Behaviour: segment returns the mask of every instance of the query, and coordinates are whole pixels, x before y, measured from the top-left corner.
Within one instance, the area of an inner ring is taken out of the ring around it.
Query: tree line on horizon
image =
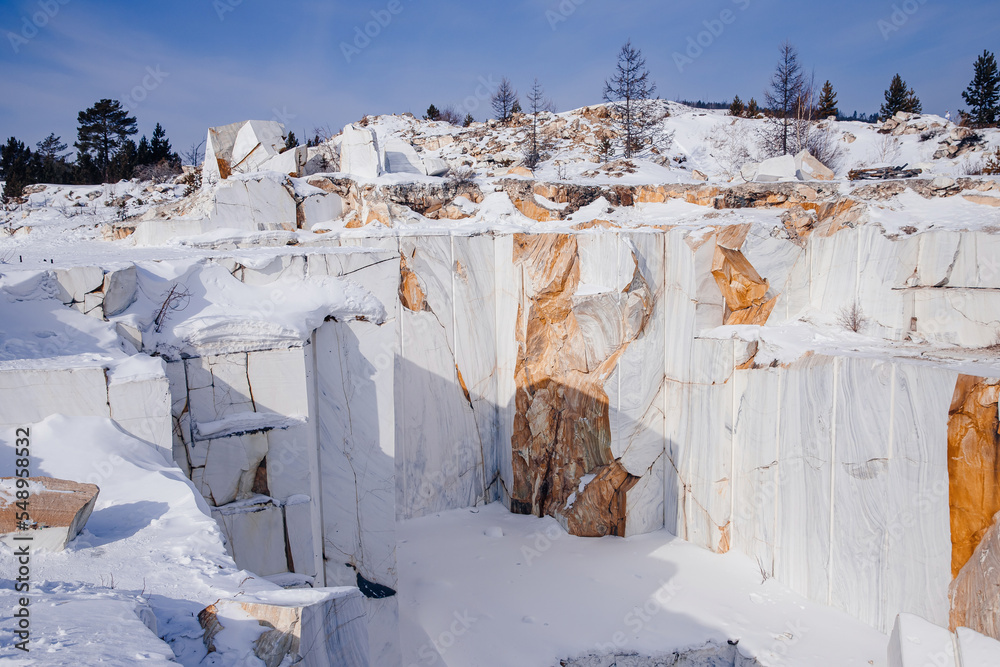
[[[181,173],[181,160],[158,122],[149,141],[144,135],[136,144],[137,122],[117,100],[103,99],[78,114],[76,158],[70,162],[68,147],[54,132],[36,144],[34,152],[14,136],[0,147],[0,178],[4,179],[3,202],[21,197],[24,187],[35,183],[96,184],[134,178],[162,181]],[[805,148],[816,154],[826,150],[819,134],[809,130],[812,122],[829,118],[870,122],[890,118],[898,112],[922,113],[922,102],[897,72],[884,93],[884,101],[878,114],[843,116],[838,106],[836,92],[828,79],[818,91],[812,78],[805,75],[792,42],[782,43],[779,59],[764,94],[763,107],[753,97],[745,104],[737,94],[730,103],[682,102],[699,108],[728,109],[732,116],[769,119],[765,149],[776,156]],[[603,100],[609,107],[616,140],[604,139],[597,151],[605,162],[618,154],[627,159],[643,151],[669,145],[672,135],[660,131],[658,123],[670,113],[661,102],[642,53],[628,41],[619,52],[614,74],[604,82]],[[523,110],[518,93],[509,79],[504,76],[490,99],[496,121],[508,126],[521,116],[530,116],[530,131],[523,150],[524,163],[532,170],[546,157],[550,142],[538,133],[538,114],[556,110],[536,77]],[[994,54],[986,50],[974,63],[974,77],[962,95],[970,110],[958,110],[959,124],[979,128],[994,126],[1000,121],[1000,73]],[[423,118],[468,127],[475,121],[470,112],[463,117],[451,106],[440,110],[432,103]],[[192,147],[189,162],[198,163],[199,145]],[[291,132],[288,143],[298,144]]]
[[[746,103],[737,94],[730,102],[677,101],[688,106],[707,109],[728,109],[732,116],[777,120],[776,144],[780,142],[781,154],[789,151],[788,137],[794,122],[823,120],[832,117],[838,120],[874,123],[891,117],[898,112],[922,113],[922,104],[914,89],[908,86],[899,73],[895,74],[883,95],[884,100],[878,113],[866,114],[855,111],[849,116],[841,112],[833,85],[828,79],[818,91],[812,78],[806,76],[800,63],[797,50],[789,41],[781,45],[780,57],[764,95],[764,106],[760,105],[754,96]],[[647,119],[632,115],[647,101],[651,101],[656,88],[640,51],[629,42],[620,50],[615,77],[605,82],[604,101],[613,107],[620,132],[619,147],[624,158],[631,157],[639,146],[634,135],[645,135],[651,127]],[[973,79],[961,95],[970,108],[956,112],[958,124],[978,128],[994,126],[1000,121],[1000,73],[994,54],[987,50],[975,61]],[[522,111],[519,96],[508,78],[504,76],[491,98],[494,120],[509,125]],[[467,127],[475,121],[470,113],[463,117],[450,106],[441,111],[432,103],[424,116],[425,120],[442,121]],[[540,110],[554,111],[554,104],[547,99],[544,109],[529,109],[528,114],[534,117],[533,127],[537,126],[537,115]],[[537,78],[531,92],[536,96],[540,88]],[[612,153],[605,145],[605,154]]]
[[[143,180],[163,181],[181,173],[181,159],[173,149],[164,129],[158,122],[149,140],[144,134],[137,143],[131,138],[138,133],[136,118],[128,113],[118,100],[103,99],[78,114],[77,141],[73,144],[77,156],[71,161],[69,147],[61,138],[53,133],[35,145],[34,151],[15,137],[10,137],[0,148],[0,177],[4,179],[3,203],[22,197],[24,187],[38,183],[91,185],[126,180],[137,177]]]

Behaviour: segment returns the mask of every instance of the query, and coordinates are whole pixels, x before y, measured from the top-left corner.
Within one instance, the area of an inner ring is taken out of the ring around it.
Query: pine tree
[[[426,113],[424,117],[425,120],[434,121],[438,121],[440,118],[440,112],[434,104],[431,104],[428,108]]]
[[[760,110],[757,102],[753,96],[747,106],[746,114],[748,118],[756,118],[760,114]]]
[[[893,78],[889,88],[884,93],[885,101],[880,110],[880,114],[883,119],[890,118],[900,111],[917,114],[922,113],[922,104],[912,88],[908,88],[900,75],[896,74]]]
[[[995,124],[1000,118],[1000,72],[994,54],[988,51],[984,51],[983,55],[977,59],[974,68],[974,77],[967,90],[962,93],[963,98],[970,107],[969,115],[974,125],[978,127],[985,127]]]
[[[38,181],[34,178],[37,168],[37,162],[31,151],[25,144],[14,137],[10,137],[5,145],[0,148],[0,175],[5,181],[2,197],[5,204],[22,196],[23,188]]]
[[[162,160],[166,160],[170,162],[179,162],[179,157],[172,151],[172,147],[169,140],[166,136],[165,131],[159,123],[156,123],[150,144],[151,159],[150,162],[157,163]],[[290,133],[290,138],[294,138],[294,134]]]
[[[531,118],[531,125],[524,151],[524,163],[529,169],[534,170],[543,158],[544,140],[540,139],[538,128],[538,115],[544,111],[552,111],[553,103],[545,97],[544,90],[536,77],[527,98]]]
[[[109,177],[107,182],[114,182],[131,179],[138,164],[138,148],[136,143],[130,139],[125,139],[114,153],[110,162],[108,173]]]
[[[618,137],[622,141],[624,157],[630,159],[654,140],[655,127],[659,119],[654,116],[652,98],[655,93],[656,85],[651,79],[644,59],[640,50],[633,48],[630,40],[620,49],[615,74],[605,82],[604,100],[609,104],[612,114],[613,122],[617,125]]]
[[[471,124],[475,122],[475,120],[471,113],[468,113],[464,120],[463,125],[463,127],[467,127],[471,126]]]
[[[102,99],[93,106],[78,114],[78,141],[74,144],[80,155],[86,154],[91,158],[93,165],[100,173],[105,182],[109,182],[111,178],[111,162],[119,148],[129,141],[128,137],[137,133],[136,119],[129,115],[118,100]]]
[[[837,95],[832,86],[831,82],[827,80],[822,88],[820,98],[818,102],[817,114],[819,119],[826,119],[832,116],[835,117],[839,115],[839,110],[837,106]]]
[[[137,164],[149,164],[155,161],[152,157],[152,151],[149,141],[144,134],[138,143],[137,152]]]
[[[744,104],[738,95],[736,95],[733,100],[730,106],[729,111],[729,115],[738,117],[745,115],[746,109]]]
[[[60,137],[51,133],[47,138],[36,144],[36,155],[39,161],[40,169],[38,176],[39,182],[54,183],[66,183],[71,182],[72,170],[70,166],[66,161],[68,146],[62,142]]]
[[[289,131],[285,141],[285,149],[291,149],[296,147],[300,144],[293,131]]]
[[[508,124],[516,110],[520,110],[520,105],[517,91],[513,87],[510,81],[505,77],[503,77],[497,89],[491,98],[491,104],[497,119],[503,123]]]
[[[781,46],[779,60],[772,75],[769,88],[765,93],[765,99],[768,106],[774,114],[774,127],[769,140],[771,151],[779,155],[789,154],[789,140],[794,122],[794,113],[805,87],[805,80],[799,63],[797,49],[787,40]]]

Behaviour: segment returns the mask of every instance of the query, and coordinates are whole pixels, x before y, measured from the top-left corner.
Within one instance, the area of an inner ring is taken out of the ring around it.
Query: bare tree
[[[507,77],[503,77],[499,86],[491,98],[491,104],[498,120],[506,124],[510,122],[516,108],[520,108],[518,94]]]
[[[765,100],[773,115],[772,150],[775,154],[784,155],[789,153],[789,141],[795,119],[796,110],[801,110],[800,103],[806,84],[798,59],[797,49],[787,40],[781,46],[779,60],[771,79],[769,89],[765,91]]]
[[[203,139],[202,141],[192,144],[187,151],[184,151],[181,156],[184,164],[197,167],[202,163],[204,155],[204,147],[206,140]]]
[[[655,142],[656,129],[661,117],[657,115],[653,98],[657,87],[651,79],[644,59],[640,50],[633,48],[629,40],[619,52],[615,75],[605,82],[604,100],[608,103],[623,146],[623,152],[626,159],[633,157],[645,147]]]
[[[446,122],[453,125],[460,126],[462,125],[463,119],[455,108],[454,106],[449,105],[439,112],[438,120]]]
[[[543,112],[554,112],[555,107],[552,101],[545,97],[544,90],[536,77],[527,98],[529,112],[532,118],[532,123],[525,146],[524,155],[524,164],[533,171],[543,159],[543,152],[547,147],[544,138],[539,138],[538,127],[539,114]]]
[[[859,303],[855,300],[852,304],[843,307],[838,311],[837,320],[838,324],[844,328],[854,332],[859,333],[867,327],[869,320],[865,315]]]

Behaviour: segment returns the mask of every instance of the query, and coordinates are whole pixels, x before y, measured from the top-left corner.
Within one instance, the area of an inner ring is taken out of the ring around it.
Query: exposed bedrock
[[[580,256],[576,237],[565,235],[520,236],[515,239],[514,260],[525,276],[525,294],[519,310],[517,333],[518,357],[515,375],[517,386],[513,447],[514,485],[511,501],[513,511],[558,517],[571,533],[582,536],[625,535],[626,494],[638,481],[612,454],[608,396],[603,387],[627,346],[643,332],[651,312],[649,289],[636,265],[632,281],[623,289],[580,295]]]

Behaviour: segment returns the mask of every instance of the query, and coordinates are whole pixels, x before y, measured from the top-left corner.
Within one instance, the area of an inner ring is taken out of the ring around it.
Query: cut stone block
[[[22,489],[18,486],[18,478],[0,478],[0,540],[12,548],[20,544],[30,543],[32,550],[60,551],[81,532],[94,508],[99,491],[96,485],[45,477],[19,478],[26,481],[26,487]],[[25,529],[19,529],[18,513],[25,511],[18,507],[17,493],[20,489],[28,491],[27,509],[30,519]],[[16,539],[30,536],[31,542]]]
[[[352,125],[348,125],[343,131],[341,139],[341,171],[362,178],[377,178],[383,171],[382,159],[378,139],[374,131],[367,128],[356,128]]]
[[[113,317],[123,312],[135,301],[137,294],[137,271],[134,264],[125,269],[108,273],[104,281],[104,295],[103,308],[105,317]]]
[[[57,298],[65,304],[76,302],[83,302],[86,294],[98,289],[103,285],[104,277],[104,272],[102,268],[97,266],[77,267],[63,270],[58,268],[55,272],[56,280],[59,290]]]
[[[322,588],[311,590],[278,590],[242,596],[237,600],[221,600],[199,612],[198,619],[205,630],[204,641],[210,652],[222,646],[231,646],[229,636],[239,638],[259,626],[260,633],[253,645],[252,653],[269,667],[277,667],[282,664],[294,664],[300,667],[365,667],[369,666],[368,636],[362,595],[357,588]]]

